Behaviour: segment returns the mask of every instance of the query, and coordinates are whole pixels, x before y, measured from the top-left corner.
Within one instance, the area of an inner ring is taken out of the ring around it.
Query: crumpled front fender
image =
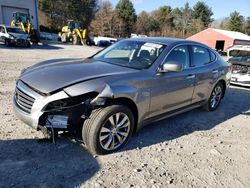
[[[132,100],[135,100],[138,93],[137,88],[133,87],[134,86],[122,85],[110,85],[101,80],[89,80],[91,81],[84,82],[65,88],[64,91],[69,95],[73,97],[73,96],[77,96],[89,93],[94,92],[98,93],[97,98],[107,99],[108,98],[112,99],[124,97],[128,98]]]

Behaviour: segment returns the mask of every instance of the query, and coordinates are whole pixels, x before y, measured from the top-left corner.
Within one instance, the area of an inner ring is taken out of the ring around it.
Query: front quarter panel
[[[128,99],[134,102],[137,107],[138,111],[138,123],[147,116],[149,111],[150,99],[150,92],[149,88],[146,83],[147,83],[146,79],[142,76],[137,75],[134,79],[132,75],[125,78],[104,77],[99,79],[91,80],[76,84],[72,86],[65,88],[64,90],[68,95],[73,96],[77,96],[93,92],[97,93],[97,98],[118,100],[122,98]]]

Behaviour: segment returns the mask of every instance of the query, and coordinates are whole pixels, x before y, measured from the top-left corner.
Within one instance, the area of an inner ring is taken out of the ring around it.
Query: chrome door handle
[[[195,75],[193,74],[191,75],[189,75],[185,78],[187,79],[191,79],[195,78]]]
[[[218,70],[213,70],[212,73],[216,74],[217,72],[218,74]]]

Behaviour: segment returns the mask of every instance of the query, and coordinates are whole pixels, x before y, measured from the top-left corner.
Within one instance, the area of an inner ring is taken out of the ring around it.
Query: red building
[[[243,34],[244,33],[230,31],[218,29],[210,28],[207,29],[202,31],[186,39],[191,40],[203,43],[209,46],[214,49],[218,50],[219,51],[226,51],[230,46],[235,45],[250,45],[250,36]]]

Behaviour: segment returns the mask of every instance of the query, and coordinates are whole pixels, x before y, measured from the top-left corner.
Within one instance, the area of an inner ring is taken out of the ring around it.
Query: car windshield
[[[8,29],[7,27],[7,32],[12,33],[26,34],[24,32],[24,31],[19,28],[13,28],[9,27]]]
[[[28,24],[26,23],[30,22],[29,15],[24,13],[16,13],[15,17],[17,21],[18,22],[22,22],[24,24]]]
[[[148,42],[123,40],[123,41],[118,42],[102,51],[94,56],[93,58],[107,63],[114,64],[119,66],[123,66],[136,69],[146,69],[150,67],[160,55],[166,46],[161,44]]]
[[[228,60],[230,61],[234,61],[245,62],[249,62],[250,60],[250,51],[248,50],[233,50],[229,51],[229,56],[232,57]]]

